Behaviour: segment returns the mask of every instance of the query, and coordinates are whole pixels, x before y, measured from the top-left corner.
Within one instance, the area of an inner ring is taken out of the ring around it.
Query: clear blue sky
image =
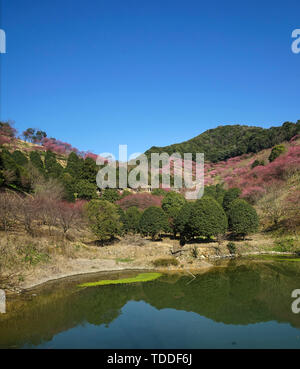
[[[13,119],[19,132],[31,126],[43,129],[51,136],[68,142],[82,150],[91,150],[96,153],[117,151],[118,144],[129,144],[129,153],[142,152],[153,145],[162,146],[192,138],[205,130],[223,124],[246,124],[266,127],[300,119],[299,89],[300,71],[300,55],[291,53],[291,33],[296,28],[300,28],[300,0],[270,1],[261,1],[142,0],[2,0],[1,27],[7,32],[7,55],[1,55],[2,72],[1,77],[1,119]]]

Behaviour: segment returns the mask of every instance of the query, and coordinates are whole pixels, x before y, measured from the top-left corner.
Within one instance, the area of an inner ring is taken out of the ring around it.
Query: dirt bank
[[[52,253],[50,259],[46,262],[41,262],[34,265],[25,265],[18,274],[12,287],[7,289],[17,292],[34,287],[49,281],[76,275],[101,272],[129,270],[137,270],[182,271],[205,271],[214,266],[214,263],[217,259],[234,257],[228,252],[227,241],[220,244],[215,242],[199,244],[188,244],[183,247],[179,246],[178,240],[172,240],[168,238],[158,242],[155,242],[135,236],[131,236],[123,239],[111,245],[103,246],[88,245],[81,243],[72,244],[67,246],[73,250],[64,253],[58,252]],[[264,254],[281,254],[273,250],[274,245],[272,240],[265,238],[255,236],[250,239],[244,241],[236,242],[236,256],[242,256]],[[158,268],[152,264],[158,259],[177,259],[177,265],[168,265]]]

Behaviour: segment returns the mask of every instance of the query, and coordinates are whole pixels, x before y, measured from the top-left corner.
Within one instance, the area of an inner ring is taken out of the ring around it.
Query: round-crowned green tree
[[[210,238],[213,236],[221,235],[226,233],[228,227],[228,223],[226,215],[221,205],[214,199],[208,196],[204,196],[193,204],[190,215],[189,226],[193,235],[198,236]]]
[[[229,226],[230,231],[235,235],[245,237],[246,235],[257,231],[259,224],[259,219],[255,209],[249,203],[242,199],[235,199],[231,204],[230,208],[228,212]]]
[[[186,240],[188,240],[192,237],[191,230],[189,226],[189,222],[192,208],[194,204],[190,202],[186,202],[179,211],[174,221],[174,223],[175,231],[180,233],[180,242],[183,246],[186,242]]]
[[[126,212],[123,219],[124,219],[124,231],[127,233],[131,233],[135,234],[139,232],[139,225],[142,214],[137,207],[130,207]]]
[[[88,220],[91,231],[95,234],[100,241],[104,241],[113,239],[116,235],[121,235],[122,231],[122,224],[120,221],[120,217],[118,213],[117,207],[113,204],[105,200],[93,200],[86,204],[84,209]]]
[[[178,215],[179,212],[185,203],[186,201],[183,195],[180,194],[175,192],[170,192],[163,198],[162,203],[162,208],[168,216],[169,224],[174,234],[174,238],[176,235],[176,233],[175,220]]]
[[[230,206],[231,203],[240,196],[241,192],[242,191],[238,188],[230,188],[225,194],[223,200],[223,207],[226,213],[229,210]]]
[[[167,231],[169,227],[167,215],[165,213],[161,208],[153,206],[152,206],[148,208],[143,212],[143,213],[140,220],[139,226],[141,234],[145,236],[151,236],[154,241],[156,235],[161,233],[163,231]]]
[[[82,199],[89,200],[97,198],[96,185],[97,184],[93,184],[86,180],[80,180],[76,183],[75,187],[77,195],[77,197]]]

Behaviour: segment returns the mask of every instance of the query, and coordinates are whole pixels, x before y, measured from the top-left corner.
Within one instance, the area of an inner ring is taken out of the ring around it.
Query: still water
[[[294,289],[300,289],[300,262],[272,259],[237,260],[221,263],[208,272],[200,274],[194,279],[187,273],[165,275],[151,282],[82,288],[78,288],[79,283],[104,279],[125,278],[135,276],[136,272],[128,272],[92,275],[53,282],[17,297],[7,299],[7,314],[0,314],[0,348],[194,348],[300,348],[300,314],[294,314],[291,309],[292,301],[291,294]]]

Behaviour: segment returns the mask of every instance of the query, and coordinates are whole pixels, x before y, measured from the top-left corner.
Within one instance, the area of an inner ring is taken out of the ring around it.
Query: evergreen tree
[[[117,208],[114,204],[104,200],[93,200],[86,204],[85,208],[85,212],[88,219],[91,230],[97,237],[101,242],[112,239],[116,236],[121,234],[122,228],[122,224],[120,221],[120,217],[118,213]]]
[[[91,158],[87,157],[81,166],[80,179],[83,179],[88,181],[89,183],[96,184],[96,178],[98,170],[98,168],[95,161]]]
[[[223,199],[223,207],[226,213],[228,211],[232,202],[240,196],[241,192],[242,191],[238,188],[232,188],[227,191],[226,192]]]
[[[28,160],[26,156],[20,151],[19,150],[15,150],[12,154],[12,157],[17,165],[24,166],[27,164],[28,164]]]
[[[162,205],[162,209],[164,210],[168,217],[170,226],[174,234],[174,238],[176,235],[176,229],[175,224],[174,222],[181,208],[182,208],[186,201],[183,195],[180,194],[175,192],[170,192],[163,198]]]
[[[101,199],[106,200],[113,203],[120,199],[121,197],[117,189],[109,188],[105,188],[107,189],[102,190]]]
[[[167,231],[169,227],[168,225],[168,221],[167,217],[165,213],[161,208],[153,206],[151,206],[145,210],[141,217],[139,226],[141,234],[145,236],[151,236],[154,241],[156,235],[161,233],[163,231]]]
[[[248,234],[250,234],[258,230],[259,223],[259,219],[255,209],[249,203],[242,199],[235,199],[231,204],[228,214],[229,224],[229,228],[232,233],[238,236],[244,237]]]
[[[88,200],[95,199],[97,198],[97,194],[96,190],[97,188],[95,184],[93,184],[86,180],[82,180],[82,179],[77,182],[75,182],[75,187],[77,195],[77,197],[83,199]]]
[[[65,171],[68,173],[75,179],[79,178],[80,175],[82,170],[83,164],[83,160],[79,158],[75,152],[71,152],[67,160],[67,167],[66,165]]]
[[[123,219],[124,219],[124,229],[126,233],[131,233],[135,234],[139,232],[139,225],[142,213],[141,215],[141,213],[137,207],[130,207],[126,212]]]
[[[189,224],[191,213],[191,211],[193,207],[193,203],[191,202],[186,202],[180,210],[177,215],[174,222],[175,230],[180,233],[180,238],[182,246],[184,244],[185,244],[186,240],[188,240],[192,237],[192,233]]]
[[[31,151],[30,154],[30,161],[34,167],[35,167],[40,171],[43,173],[45,172],[44,164],[41,158],[41,156],[39,152],[35,151]]]
[[[191,212],[189,224],[191,231],[193,235],[198,236],[210,238],[213,236],[221,235],[226,233],[228,225],[226,215],[221,205],[214,199],[208,196],[205,196],[195,202],[193,205]]]

